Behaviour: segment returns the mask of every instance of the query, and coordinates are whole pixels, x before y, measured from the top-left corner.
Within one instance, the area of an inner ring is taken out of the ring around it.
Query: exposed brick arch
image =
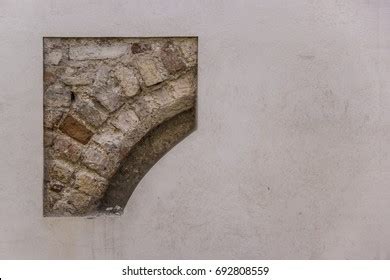
[[[45,128],[45,168],[44,215],[85,215],[93,213],[101,206],[101,200],[105,195],[114,175],[117,174],[123,162],[139,143],[156,128],[180,115],[184,112],[194,108],[196,103],[196,42],[195,38],[131,39],[46,39],[44,48],[45,62],[44,124]],[[191,122],[195,123],[194,113]],[[159,160],[156,156],[150,161]],[[175,141],[170,141],[173,146]]]

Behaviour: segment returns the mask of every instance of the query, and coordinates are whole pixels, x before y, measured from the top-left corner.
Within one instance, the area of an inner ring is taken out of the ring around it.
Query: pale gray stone
[[[56,84],[49,86],[47,90],[45,92],[44,100],[44,104],[46,108],[54,108],[65,107],[69,107],[71,103],[71,95],[70,91],[59,84]]]
[[[93,44],[82,46],[71,46],[69,50],[69,55],[70,59],[76,60],[99,59],[111,59],[119,57],[124,54],[125,54],[129,46],[125,44],[117,44],[109,46],[100,46]]]
[[[196,86],[195,80],[195,76],[193,72],[189,72],[182,76],[176,80],[169,82],[168,85],[172,87],[172,95],[176,98],[181,98],[186,96],[190,96],[195,94]]]
[[[126,106],[121,109],[116,116],[111,122],[115,127],[121,130],[125,133],[129,133],[131,131],[135,129],[139,122],[139,119],[136,114],[130,107]]]
[[[101,65],[103,66],[99,66],[95,76],[94,85],[96,87],[101,87],[105,86],[109,78],[110,69],[111,69],[110,67],[106,65]]]
[[[52,50],[54,51],[49,51],[45,56],[45,63],[49,65],[58,65],[62,58],[62,52],[59,50]]]
[[[63,80],[64,84],[72,86],[80,86],[92,84],[94,80],[93,79],[92,75],[89,73],[81,73],[83,74],[79,74],[71,76],[66,76],[62,77],[62,82]]]
[[[144,81],[146,86],[150,86],[161,82],[165,79],[164,78],[163,74],[160,69],[161,69],[157,64],[158,62],[152,57],[148,55],[140,55],[137,59],[137,65],[141,75]]]
[[[89,124],[95,127],[99,126],[108,118],[108,114],[99,108],[97,106],[93,101],[88,98],[78,96],[74,105],[74,109],[77,114],[78,115]]]
[[[111,125],[109,125],[105,127],[99,132],[92,137],[92,140],[98,144],[108,153],[114,153],[119,152],[124,138],[124,134],[122,132]]]
[[[139,92],[140,89],[139,82],[135,74],[135,73],[134,69],[125,67],[124,66],[120,66],[115,69],[115,75],[118,80],[119,80],[120,84],[123,89],[126,96],[131,97],[135,95]]]
[[[108,111],[112,112],[116,110],[123,105],[125,101],[125,97],[122,95],[122,91],[120,87],[111,87],[107,86],[107,87],[100,88],[98,89],[96,94],[96,98]]]

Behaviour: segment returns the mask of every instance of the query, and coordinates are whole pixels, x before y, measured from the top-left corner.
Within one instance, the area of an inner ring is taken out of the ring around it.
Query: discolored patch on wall
[[[74,216],[95,215],[101,213],[121,213],[136,185],[154,164],[171,148],[196,128],[197,67],[197,37],[192,37],[162,38],[43,38],[44,60],[44,73],[43,77],[44,89],[44,193],[44,216]]]

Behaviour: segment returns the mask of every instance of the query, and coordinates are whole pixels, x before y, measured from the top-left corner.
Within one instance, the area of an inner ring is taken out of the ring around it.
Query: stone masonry
[[[44,200],[44,216],[94,215],[99,208],[101,201],[110,185],[110,181],[130,152],[148,133],[160,125],[185,111],[195,108],[197,88],[197,38],[44,38],[44,148],[45,153]]]

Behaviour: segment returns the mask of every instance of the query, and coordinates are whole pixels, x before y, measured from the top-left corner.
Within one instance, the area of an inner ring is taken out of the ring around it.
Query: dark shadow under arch
[[[160,159],[172,148],[188,135],[195,130],[196,122],[195,109],[193,108],[175,116],[161,124],[152,130],[137,143],[122,162],[120,168],[110,180],[108,188],[103,198],[99,207],[99,212],[107,214],[113,213],[118,214],[122,213],[130,197],[140,181],[153,166]]]

